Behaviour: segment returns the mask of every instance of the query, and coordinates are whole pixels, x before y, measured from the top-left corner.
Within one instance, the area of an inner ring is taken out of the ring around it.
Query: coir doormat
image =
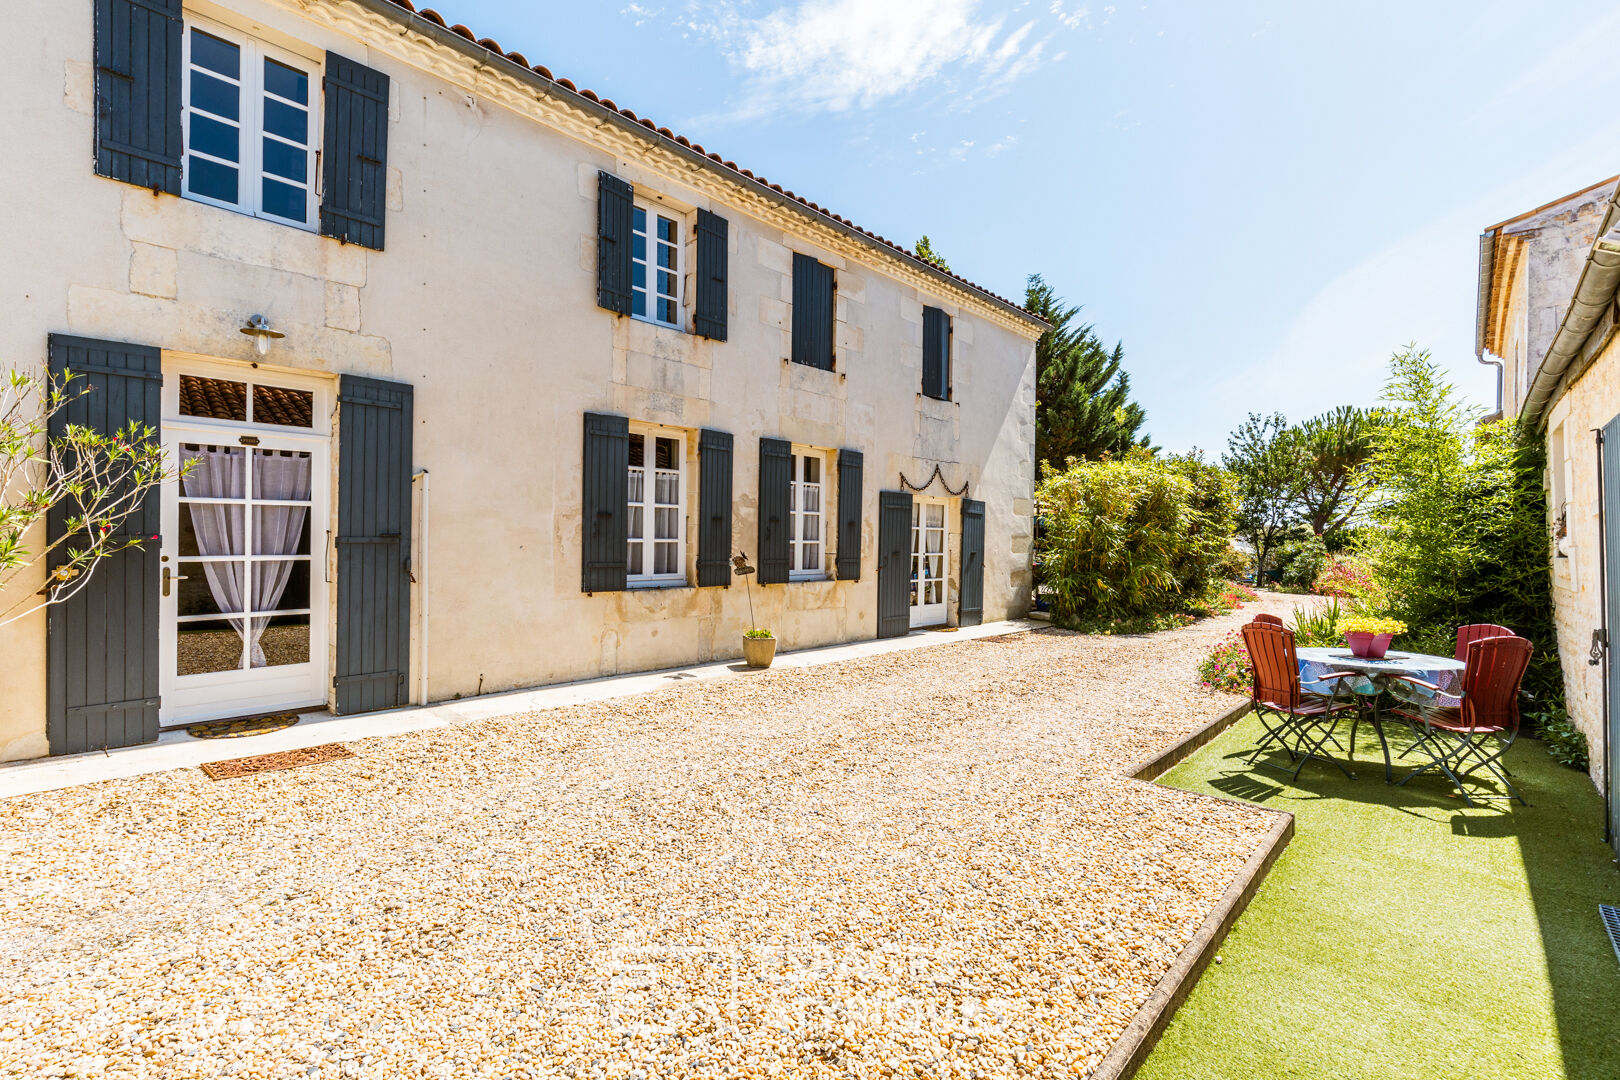
[[[299,717],[294,713],[279,713],[250,718],[208,722],[190,725],[184,729],[189,736],[202,739],[217,739],[246,737],[284,729],[296,723]]]
[[[333,743],[249,757],[206,763],[199,767],[206,775],[215,781],[241,777],[263,772],[282,770],[350,758],[356,755],[340,744]]]

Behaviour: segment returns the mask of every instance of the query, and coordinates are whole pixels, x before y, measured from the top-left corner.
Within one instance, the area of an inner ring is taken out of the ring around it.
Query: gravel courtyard
[[[1146,638],[1097,638],[1045,631],[670,687],[655,694],[353,744],[354,760],[215,783],[193,769],[0,802],[0,1075],[198,1077],[1082,1076],[1099,1061],[1275,820],[1270,813],[1124,779],[1121,771],[1236,703],[1198,687],[1194,667],[1212,642],[1260,610],[1289,611],[1291,600],[1270,598],[1229,617]]]

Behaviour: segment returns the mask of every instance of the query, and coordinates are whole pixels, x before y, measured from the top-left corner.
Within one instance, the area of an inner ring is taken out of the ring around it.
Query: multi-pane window
[[[638,204],[633,210],[632,267],[632,288],[631,311],[633,316],[667,326],[679,326],[680,247],[679,226],[676,219]]]
[[[792,480],[790,488],[790,578],[803,579],[824,577],[823,545],[825,510],[823,478],[825,474],[825,457],[817,452],[796,451],[792,456]]]
[[[629,493],[627,523],[628,550],[627,583],[633,585],[673,583],[685,581],[684,552],[684,439],[660,429],[632,429],[629,435]]]
[[[185,191],[189,197],[275,220],[311,227],[313,215],[314,112],[310,98],[315,81],[309,62],[210,24],[207,28],[189,25],[185,38]]]

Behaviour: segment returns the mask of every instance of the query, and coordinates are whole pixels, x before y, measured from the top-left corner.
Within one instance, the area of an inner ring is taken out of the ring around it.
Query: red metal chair
[[[1495,624],[1473,624],[1459,627],[1456,635],[1455,660],[1466,663],[1468,647],[1473,641],[1491,637],[1515,637],[1513,630]]]
[[[1495,777],[1513,798],[1528,806],[1527,800],[1513,787],[1502,759],[1517,737],[1521,720],[1518,698],[1522,681],[1534,648],[1528,640],[1514,636],[1483,636],[1469,643],[1464,657],[1466,665],[1458,705],[1444,704],[1439,687],[1410,676],[1398,676],[1395,680],[1423,688],[1436,696],[1435,702],[1390,710],[1411,724],[1419,740],[1416,747],[1432,759],[1400,781],[1402,785],[1432,768],[1444,772],[1468,805],[1475,805],[1463,782],[1482,770]]]
[[[1357,711],[1354,702],[1339,702],[1337,685],[1332,698],[1302,691],[1294,635],[1288,628],[1258,619],[1241,628],[1253,675],[1252,706],[1266,731],[1248,761],[1251,766],[1274,744],[1288,752],[1290,762],[1297,762],[1292,775],[1296,780],[1306,761],[1314,759],[1332,763],[1351,779],[1355,777],[1342,763],[1322,752],[1329,741],[1339,746],[1333,732],[1340,718]],[[1326,682],[1352,677],[1352,671],[1324,675],[1320,681]]]

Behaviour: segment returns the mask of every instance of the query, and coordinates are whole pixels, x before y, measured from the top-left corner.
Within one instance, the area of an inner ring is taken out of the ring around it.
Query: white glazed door
[[[161,724],[171,726],[275,710],[315,707],[326,703],[327,681],[325,548],[327,533],[330,440],[309,430],[288,430],[278,421],[312,419],[314,395],[296,388],[186,376],[189,409],[212,408],[217,415],[200,418],[167,413],[162,439],[169,459],[186,470],[183,479],[162,489],[162,539],[160,581]],[[258,396],[260,417],[274,417],[270,425],[217,416],[222,384],[229,413],[237,400]]]
[[[940,625],[946,623],[946,576],[948,534],[946,526],[946,505],[943,500],[915,499],[913,503],[910,610],[910,624],[913,628]]]

